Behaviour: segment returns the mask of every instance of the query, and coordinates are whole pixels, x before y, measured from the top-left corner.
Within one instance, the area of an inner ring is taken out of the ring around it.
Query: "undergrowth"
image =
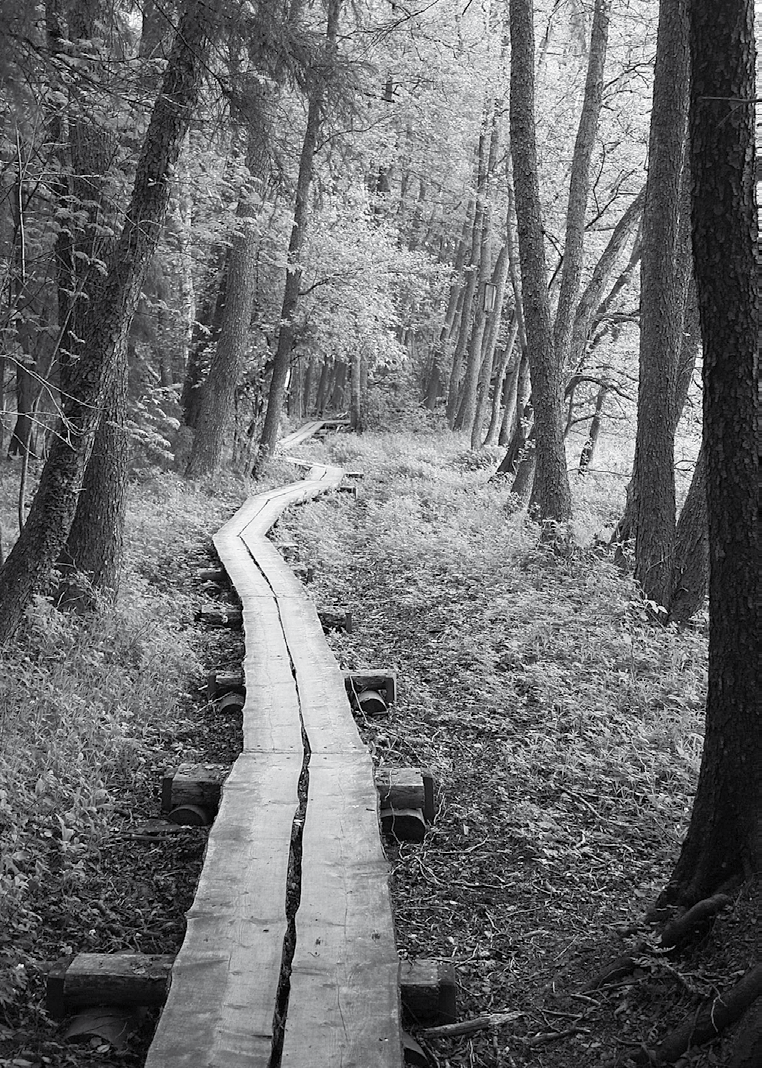
[[[439,812],[422,848],[400,847],[392,881],[399,946],[405,954],[447,958],[459,967],[468,1016],[510,1007],[530,1019],[536,990],[571,969],[578,989],[654,899],[668,877],[686,825],[701,752],[706,650],[704,619],[685,629],[655,627],[629,574],[619,569],[597,533],[612,524],[622,506],[629,459],[611,448],[603,470],[574,479],[576,544],[562,555],[540,546],[537,528],[513,508],[506,486],[488,481],[496,463],[475,463],[456,435],[342,435],[310,449],[310,456],[366,472],[355,501],[342,495],[318,501],[283,520],[316,573],[311,597],[353,611],[353,633],[332,635],[333,650],[345,670],[372,666],[397,672],[399,698],[388,722],[364,722],[362,730],[378,764],[428,766],[439,785]],[[539,1052],[524,1058],[494,1038],[461,1046],[448,1065],[569,1064],[565,1055],[547,1062]],[[598,1063],[601,1042],[586,1045],[586,1063]]]
[[[81,894],[86,894],[122,798],[128,797],[144,773],[147,749],[177,713],[179,701],[201,669],[188,629],[193,620],[188,552],[222,522],[224,503],[211,501],[207,493],[168,474],[130,486],[123,576],[116,605],[101,604],[93,615],[57,612],[49,598],[38,596],[28,611],[16,641],[3,650],[0,694],[0,1019],[10,1020],[31,979],[30,962],[48,954],[71,952],[69,945],[39,947],[40,915],[52,893],[75,911]],[[4,512],[4,530],[14,521]]]

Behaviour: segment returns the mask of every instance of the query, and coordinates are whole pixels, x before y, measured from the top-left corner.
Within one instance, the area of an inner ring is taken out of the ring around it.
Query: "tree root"
[[[718,996],[686,1020],[666,1037],[652,1054],[645,1051],[634,1060],[636,1064],[670,1065],[675,1063],[689,1048],[702,1045],[714,1039],[727,1027],[738,1019],[762,994],[762,965],[756,965],[749,969],[735,986]],[[748,1064],[757,1063],[744,1058],[738,1063],[743,1067]]]
[[[732,1048],[731,1056],[728,1068],[757,1068],[762,1062],[762,998],[758,998],[754,1004],[744,1016]]]
[[[721,909],[732,903],[732,898],[723,893],[718,893],[699,902],[663,927],[659,941],[659,951],[673,953],[678,949],[703,925],[710,923]],[[586,987],[584,992],[589,992],[617,982],[633,973],[638,965],[638,958],[649,953],[651,947],[644,941],[640,941],[631,952],[616,959],[594,977]]]

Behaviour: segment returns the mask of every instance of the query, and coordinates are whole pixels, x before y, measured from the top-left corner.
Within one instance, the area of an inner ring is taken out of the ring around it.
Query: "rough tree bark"
[[[510,0],[511,69],[510,84],[510,114],[511,148],[515,186],[524,315],[529,357],[536,431],[536,471],[530,507],[540,521],[566,522],[571,514],[571,498],[564,451],[561,369],[555,354],[548,294],[535,135],[534,96],[534,41],[533,6],[529,0]]]
[[[641,270],[641,329],[637,427],[632,487],[635,545],[635,574],[647,599],[666,609],[670,599],[674,551],[675,521],[674,450],[676,359],[680,349],[691,258],[685,225],[681,226],[682,187],[685,180],[689,77],[687,0],[661,0],[658,29],[646,194],[644,207]]]
[[[752,0],[693,0],[690,10],[692,77],[690,120],[694,254],[704,351],[704,439],[709,530],[709,672],[704,749],[687,837],[661,902],[689,905],[762,869],[762,735],[759,728],[757,607],[759,587],[757,532],[757,394],[758,298],[755,257],[757,221],[754,188],[754,101],[756,95],[754,57],[754,6]]]
[[[256,284],[256,271],[259,240],[255,224],[256,206],[253,190],[242,190],[237,211],[237,228],[232,240],[227,263],[225,301],[221,314],[220,328],[207,376],[200,389],[193,442],[186,472],[188,478],[198,478],[215,473],[219,467],[232,425],[236,388],[240,378],[247,349]]]
[[[195,107],[209,43],[217,18],[213,9],[199,0],[192,0],[181,19],[138,163],[132,197],[96,311],[91,316],[92,327],[85,353],[70,373],[71,394],[64,407],[65,423],[51,448],[25,528],[0,572],[0,645],[12,636],[33,593],[46,582],[68,536],[97,424],[114,377],[139,296],[144,275],[159,238],[170,196],[170,177]]]

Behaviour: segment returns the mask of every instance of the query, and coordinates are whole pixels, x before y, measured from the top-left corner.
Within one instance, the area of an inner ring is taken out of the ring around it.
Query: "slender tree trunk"
[[[525,441],[525,434],[521,421],[529,420],[531,413],[530,401],[531,389],[528,355],[523,351],[507,398],[504,416],[499,439],[499,444],[507,445],[507,451],[498,469],[499,473],[514,473]]]
[[[593,458],[600,432],[603,408],[608,391],[608,386],[602,383],[599,388],[594,412],[591,422],[587,439],[581,452],[578,469],[580,475],[585,474]]]
[[[218,339],[222,323],[227,293],[228,261],[228,250],[218,243],[214,248],[210,257],[211,261],[193,329],[180,402],[183,413],[183,420],[186,427],[195,428],[198,420],[202,398],[201,387],[208,369],[207,362],[209,355]]]
[[[477,410],[479,383],[485,359],[484,342],[485,334],[490,323],[500,316],[501,307],[495,295],[494,308],[488,310],[486,289],[488,282],[497,287],[497,264],[490,280],[492,252],[492,216],[491,193],[492,180],[496,167],[500,138],[500,128],[497,115],[500,103],[493,105],[493,115],[483,197],[483,221],[479,240],[478,273],[476,281],[474,316],[468,350],[468,357],[462,395],[454,425],[456,429],[467,429],[474,438],[473,428]],[[494,351],[494,347],[490,356],[490,368]]]
[[[657,45],[646,198],[643,220],[643,243],[641,267],[641,332],[637,430],[632,490],[635,542],[635,574],[648,600],[668,610],[673,563],[675,527],[674,451],[676,356],[680,348],[688,280],[690,276],[690,253],[681,224],[681,187],[687,178],[685,170],[689,70],[687,0],[661,0]]]
[[[461,382],[465,356],[470,335],[474,298],[478,283],[478,267],[480,259],[485,205],[485,192],[487,180],[487,130],[488,116],[485,109],[477,154],[477,165],[476,196],[473,221],[471,250],[466,275],[465,285],[462,290],[459,308],[457,339],[453,355],[448,387],[446,413],[449,426],[454,427],[460,400]]]
[[[693,0],[690,8],[692,76],[690,122],[694,253],[704,350],[704,438],[709,534],[709,671],[704,749],[688,832],[676,866],[662,900],[688,906],[723,887],[762,871],[762,733],[759,728],[758,609],[759,602],[757,414],[758,293],[756,263],[757,217],[754,192],[755,102],[754,6],[750,0]]]
[[[604,293],[611,280],[622,252],[640,222],[645,200],[645,185],[628,207],[616,225],[606,246],[578,303],[575,313],[569,364],[574,372],[581,366],[592,328],[595,324],[596,317],[604,304]]]
[[[88,343],[71,374],[72,393],[64,408],[66,422],[61,435],[54,440],[24,529],[0,573],[0,645],[12,636],[33,593],[46,582],[68,536],[97,425],[116,372],[150,258],[156,246],[166,214],[170,190],[170,176],[195,107],[209,41],[216,19],[213,10],[200,2],[191,2],[180,23],[138,164],[132,198],[98,304],[88,315]]]
[[[596,138],[603,93],[604,70],[607,51],[610,5],[611,0],[595,0],[584,97],[572,161],[566,221],[565,243],[558,302],[554,326],[554,341],[556,356],[561,368],[568,366],[572,339],[573,327],[583,265],[585,222],[590,182],[590,165]]]
[[[254,466],[254,476],[260,475],[275,448],[288,377],[291,354],[294,342],[302,274],[300,260],[306,237],[310,192],[314,168],[314,160],[325,103],[325,90],[322,85],[314,88],[309,102],[306,127],[301,152],[292,227],[288,252],[288,259],[277,349],[275,354],[264,426]],[[342,0],[328,0],[325,63],[334,63],[341,5]]]
[[[333,362],[330,358],[326,357],[323,362],[319,379],[315,403],[315,413],[320,416],[324,413],[329,393],[329,384]]]
[[[534,41],[533,8],[530,0],[510,0],[511,74],[510,117],[512,154],[518,225],[523,301],[529,357],[536,432],[536,473],[530,506],[541,521],[567,522],[571,513],[571,499],[564,446],[561,371],[554,349],[548,293],[535,135],[534,94]]]

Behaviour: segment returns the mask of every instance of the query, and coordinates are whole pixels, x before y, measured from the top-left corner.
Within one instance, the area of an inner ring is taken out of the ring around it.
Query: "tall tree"
[[[762,870],[762,734],[759,717],[757,616],[759,585],[757,513],[758,484],[757,433],[758,290],[756,263],[757,223],[754,181],[755,132],[754,125],[755,78],[754,7],[752,0],[692,0],[690,7],[690,41],[692,68],[690,123],[694,255],[704,352],[704,440],[709,527],[709,676],[702,761],[689,827],[679,859],[661,900],[689,905]]]
[[[327,22],[323,57],[315,66],[309,98],[306,124],[299,164],[293,220],[289,242],[286,272],[277,347],[274,359],[264,424],[254,467],[254,474],[260,474],[275,449],[296,332],[296,318],[299,302],[302,274],[301,256],[305,243],[315,158],[320,130],[325,114],[329,79],[335,71],[336,48],[342,0],[328,0]]]
[[[530,0],[510,0],[511,77],[510,82],[510,114],[511,152],[514,177],[524,313],[529,358],[536,431],[536,473],[530,506],[541,521],[566,522],[571,515],[571,496],[567,473],[563,434],[561,369],[555,352],[548,291],[543,229],[541,216],[535,122],[535,63],[533,6]]]
[[[687,228],[681,218],[685,173],[689,83],[688,0],[660,0],[646,195],[643,216],[641,267],[641,327],[637,430],[632,485],[634,520],[636,575],[647,598],[666,609],[671,595],[675,529],[674,446],[677,358],[680,351],[691,258]]]
[[[70,393],[64,405],[64,422],[52,445],[25,528],[0,572],[0,644],[8,640],[14,632],[33,593],[46,582],[68,536],[103,405],[113,384],[147,267],[157,244],[169,202],[171,172],[176,162],[198,98],[201,77],[206,68],[208,49],[219,15],[203,0],[189,0],[177,31],[138,163],[131,200],[98,303],[88,317],[87,343],[70,376]]]
[[[558,302],[554,324],[554,341],[557,359],[562,369],[568,367],[583,264],[585,226],[590,183],[590,170],[602,102],[610,16],[610,0],[596,0],[594,9],[584,96],[572,160],[566,220],[565,242]]]

